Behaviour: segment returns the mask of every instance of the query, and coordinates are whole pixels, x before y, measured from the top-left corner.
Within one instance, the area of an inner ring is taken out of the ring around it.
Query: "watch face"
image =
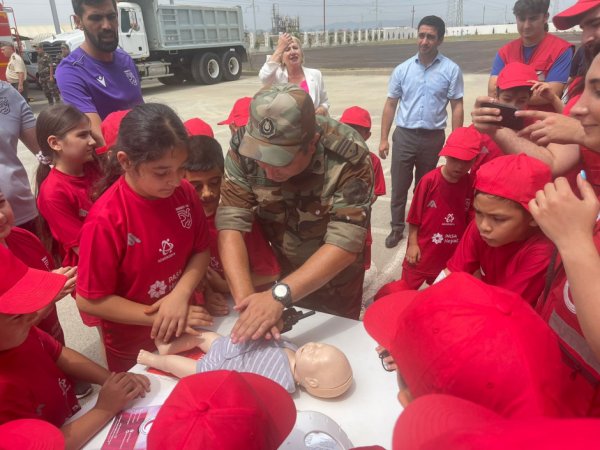
[[[288,291],[287,287],[283,285],[276,285],[273,291],[276,297],[282,298],[286,296]]]

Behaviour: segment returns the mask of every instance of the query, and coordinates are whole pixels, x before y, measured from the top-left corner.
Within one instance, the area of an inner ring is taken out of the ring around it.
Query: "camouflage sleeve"
[[[256,204],[256,200],[239,154],[229,150],[225,162],[225,170],[223,182],[221,186],[221,202],[216,214],[215,224],[218,230],[237,230],[243,232],[250,232],[252,227],[253,217],[253,209]]]
[[[329,244],[335,245],[347,251],[358,254],[363,248],[369,222],[371,210],[371,199],[373,195],[373,184],[374,176],[370,159],[368,156],[356,165],[344,164],[338,179],[336,190],[333,195],[333,203],[330,215],[331,215],[324,241]]]

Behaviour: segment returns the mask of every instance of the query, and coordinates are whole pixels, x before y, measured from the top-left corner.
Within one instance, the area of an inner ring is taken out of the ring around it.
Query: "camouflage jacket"
[[[249,232],[255,216],[259,220],[267,237],[280,257],[284,255],[292,267],[298,268],[324,243],[332,244],[352,253],[362,253],[370,216],[371,200],[373,193],[373,171],[367,145],[353,129],[328,118],[317,116],[317,127],[321,137],[309,166],[305,171],[285,182],[279,183],[267,179],[264,172],[253,159],[241,156],[237,150],[246,129],[242,128],[231,140],[231,148],[226,156],[224,181],[221,190],[221,204],[217,210],[216,225],[219,230],[230,229]]]
[[[50,71],[51,65],[52,63],[49,55],[48,54],[44,54],[44,55],[40,57],[38,55],[37,65],[38,63],[38,74],[40,78],[49,78],[50,76]]]

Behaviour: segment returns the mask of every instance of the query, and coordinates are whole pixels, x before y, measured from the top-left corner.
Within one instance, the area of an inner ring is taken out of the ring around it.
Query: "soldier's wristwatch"
[[[284,308],[288,308],[292,306],[292,300],[290,287],[286,283],[277,282],[272,289],[272,295],[274,299],[282,304]]]

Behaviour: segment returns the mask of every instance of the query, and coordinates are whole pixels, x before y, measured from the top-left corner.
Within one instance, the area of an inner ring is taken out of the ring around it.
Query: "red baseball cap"
[[[523,154],[517,155],[507,155],[496,158],[482,165],[477,172],[474,190],[512,200],[520,204],[528,211],[528,202],[535,197],[537,191],[543,189],[546,184],[552,181],[551,169],[544,163],[537,159]]]
[[[526,450],[535,449],[554,450],[573,449],[582,450],[596,447],[600,430],[600,419],[574,419],[528,418],[507,420],[490,410],[472,402],[446,395],[427,395],[413,401],[399,416],[394,429],[393,450],[435,450],[442,449],[465,450],[500,450],[511,449]]]
[[[534,85],[536,80],[538,80],[538,76],[533,66],[517,62],[513,62],[505,65],[503,69],[500,72],[497,78],[497,85],[502,91],[516,87],[530,87]]]
[[[579,0],[576,4],[555,15],[552,20],[555,27],[559,30],[565,30],[580,24],[583,16],[596,7],[600,6],[600,0]]]
[[[543,320],[519,295],[499,287],[489,285],[465,273],[453,273],[442,281],[422,291],[404,291],[380,299],[367,309],[364,320],[365,328],[378,343],[390,351],[409,390],[414,398],[433,393],[451,394],[480,404],[505,417],[568,415],[574,407],[569,402],[569,369],[562,362],[557,337]]]
[[[96,151],[97,154],[102,154],[108,151],[112,146],[116,144],[117,139],[120,126],[122,119],[132,110],[128,109],[129,110],[123,110],[112,112],[106,116],[101,125],[101,130],[105,141],[105,145],[97,148]]]
[[[26,314],[35,312],[50,304],[63,287],[67,280],[66,276],[46,271],[38,270],[28,267],[9,250],[0,244],[0,265],[3,269],[0,279],[0,314]]]
[[[4,423],[0,427],[0,448],[3,450],[64,450],[65,446],[65,440],[63,435],[58,428],[46,421],[35,419],[20,419]]]
[[[249,119],[250,111],[250,104],[253,98],[249,97],[242,97],[235,102],[230,112],[229,117],[225,120],[218,122],[218,125],[233,124],[239,127],[246,125]]]
[[[294,402],[286,390],[272,380],[255,374],[220,370],[197,374],[181,379],[160,410],[153,424],[148,437],[148,449],[199,449],[232,450],[244,449],[251,450],[275,450],[282,444],[292,429],[296,420],[296,410]]]
[[[340,116],[339,122],[349,125],[354,125],[366,128],[370,130],[371,128],[371,117],[368,111],[364,109],[357,106],[353,106],[348,108],[343,112],[341,118]]]
[[[445,144],[438,156],[448,156],[465,161],[471,161],[479,155],[481,146],[481,134],[472,126],[470,127],[464,127],[456,128],[450,135]]]
[[[212,127],[206,122],[199,118],[192,118],[183,123],[187,131],[189,136],[208,136],[214,139],[214,133]]]

